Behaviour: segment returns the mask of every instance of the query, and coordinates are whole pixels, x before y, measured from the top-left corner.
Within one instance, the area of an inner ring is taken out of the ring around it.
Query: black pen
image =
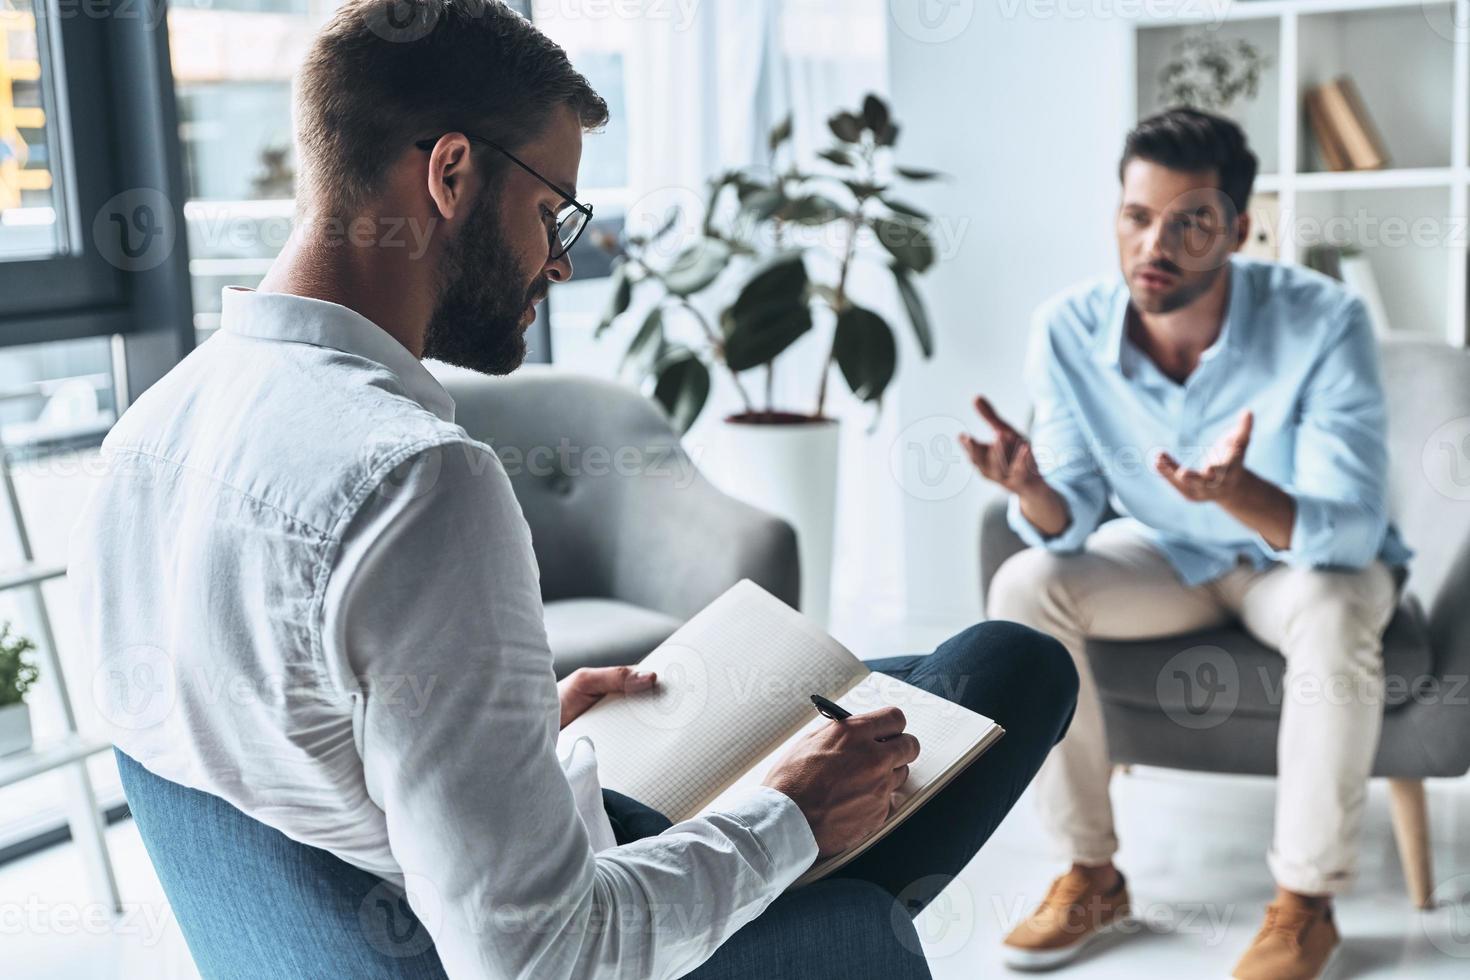
[[[811,694],[810,699],[818,712],[824,716],[835,721],[840,721],[851,717],[851,712],[834,702],[818,694]]]

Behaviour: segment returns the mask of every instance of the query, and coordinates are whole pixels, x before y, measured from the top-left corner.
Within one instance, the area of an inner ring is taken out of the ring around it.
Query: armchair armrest
[[[617,540],[611,550],[613,565],[610,581],[617,598],[682,619],[690,617],[742,578],[749,578],[795,608],[799,600],[799,565],[795,531],[787,522],[724,494],[699,473],[681,450],[676,450],[681,457],[676,468],[692,477],[686,485],[672,480],[641,478],[635,491],[622,494],[620,512],[612,531]]]

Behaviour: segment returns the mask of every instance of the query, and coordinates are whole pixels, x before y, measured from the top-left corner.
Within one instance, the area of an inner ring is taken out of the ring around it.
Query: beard
[[[1188,306],[1209,290],[1229,266],[1222,266],[1180,281],[1173,290],[1162,294],[1151,293],[1133,285],[1130,275],[1129,288],[1133,304],[1141,312],[1159,315],[1171,313]],[[1183,270],[1176,263],[1159,263],[1160,269],[1179,276]],[[1142,263],[1146,266],[1152,263]]]
[[[549,283],[538,277],[525,287],[512,250],[500,231],[495,200],[484,198],[476,206],[459,237],[447,248],[438,301],[425,333],[424,356],[489,375],[507,375],[523,363],[527,352],[521,321],[527,306],[545,296]]]

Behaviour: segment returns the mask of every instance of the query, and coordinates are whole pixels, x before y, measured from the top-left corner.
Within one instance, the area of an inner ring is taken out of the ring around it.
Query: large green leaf
[[[831,130],[838,139],[847,143],[856,143],[861,139],[862,120],[851,112],[842,111],[829,118],[828,123]]]
[[[842,214],[843,210],[839,205],[822,195],[812,194],[792,199],[776,213],[783,220],[806,225],[822,224]]]
[[[669,292],[677,296],[686,297],[703,289],[715,280],[725,268],[730,256],[730,250],[725,244],[715,239],[702,238],[683,250],[663,275],[664,283]]]
[[[934,243],[921,223],[910,220],[900,220],[880,217],[872,219],[872,226],[881,244],[899,263],[911,271],[920,273],[928,269],[933,263],[935,256]]]
[[[659,362],[655,369],[657,379],[654,390],[654,397],[668,413],[676,430],[682,434],[688,430],[702,410],[707,400],[710,388],[710,377],[707,367],[693,354],[685,350]]]
[[[770,362],[811,328],[813,316],[804,295],[777,297],[765,302],[748,304],[738,316],[733,314],[734,307],[721,319],[726,335],[724,342],[724,359],[732,370],[739,372]]]
[[[890,122],[890,113],[888,107],[884,101],[875,95],[869,94],[864,98],[862,113],[864,125],[875,134],[883,132]]]
[[[928,221],[930,217],[926,212],[906,202],[884,195],[880,199],[888,208],[900,214],[922,221]]]
[[[800,250],[781,253],[758,268],[742,288],[735,301],[722,317],[730,319],[733,324],[749,318],[754,309],[771,305],[784,305],[795,300],[804,301],[808,283],[805,265]]]
[[[907,312],[922,353],[925,358],[931,357],[934,349],[932,332],[924,304],[910,276],[902,266],[895,264],[891,267],[899,293]]]
[[[859,306],[850,306],[838,316],[833,351],[839,368],[853,393],[863,401],[879,401],[896,371],[897,352],[891,327],[877,314]]]
[[[620,263],[615,266],[611,276],[612,293],[607,307],[601,320],[596,328],[594,336],[599,336],[607,330],[615,319],[627,310],[631,302],[632,290],[632,283],[624,264]]]
[[[629,345],[619,369],[620,370],[630,362],[635,363],[642,372],[648,370],[663,345],[663,321],[661,308],[655,306],[648,314]]]
[[[784,206],[788,200],[780,188],[759,188],[741,196],[741,207],[743,212],[757,222],[768,219]]]
[[[768,148],[773,152],[791,137],[793,128],[793,116],[789,113],[784,119],[770,130],[768,137]]]
[[[938,179],[944,176],[941,172],[920,168],[915,168],[902,166],[898,166],[894,169],[899,175],[911,180],[924,181]]]

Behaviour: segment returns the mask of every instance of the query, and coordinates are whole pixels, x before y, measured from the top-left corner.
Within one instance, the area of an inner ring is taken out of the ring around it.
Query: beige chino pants
[[[1277,564],[1258,571],[1243,564],[1216,581],[1192,588],[1181,583],[1162,554],[1124,524],[1101,527],[1080,554],[1058,555],[1034,548],[1015,555],[999,569],[989,593],[989,617],[1019,622],[1057,637],[1075,659],[1081,680],[1077,710],[1067,736],[1052,752],[1037,778],[1037,794],[1045,825],[1077,863],[1098,864],[1111,860],[1118,847],[1109,795],[1110,763],[1098,693],[1086,660],[1085,639],[1147,639],[1182,634],[1236,620],[1265,645],[1280,651],[1287,662],[1278,748],[1278,781],[1274,839],[1267,858],[1274,878],[1284,888],[1304,894],[1332,894],[1344,888],[1353,874],[1366,789],[1381,727],[1383,679],[1381,637],[1396,604],[1397,586],[1393,572],[1380,561],[1357,571],[1310,569]],[[1188,739],[1192,731],[1180,727],[1179,738]]]

